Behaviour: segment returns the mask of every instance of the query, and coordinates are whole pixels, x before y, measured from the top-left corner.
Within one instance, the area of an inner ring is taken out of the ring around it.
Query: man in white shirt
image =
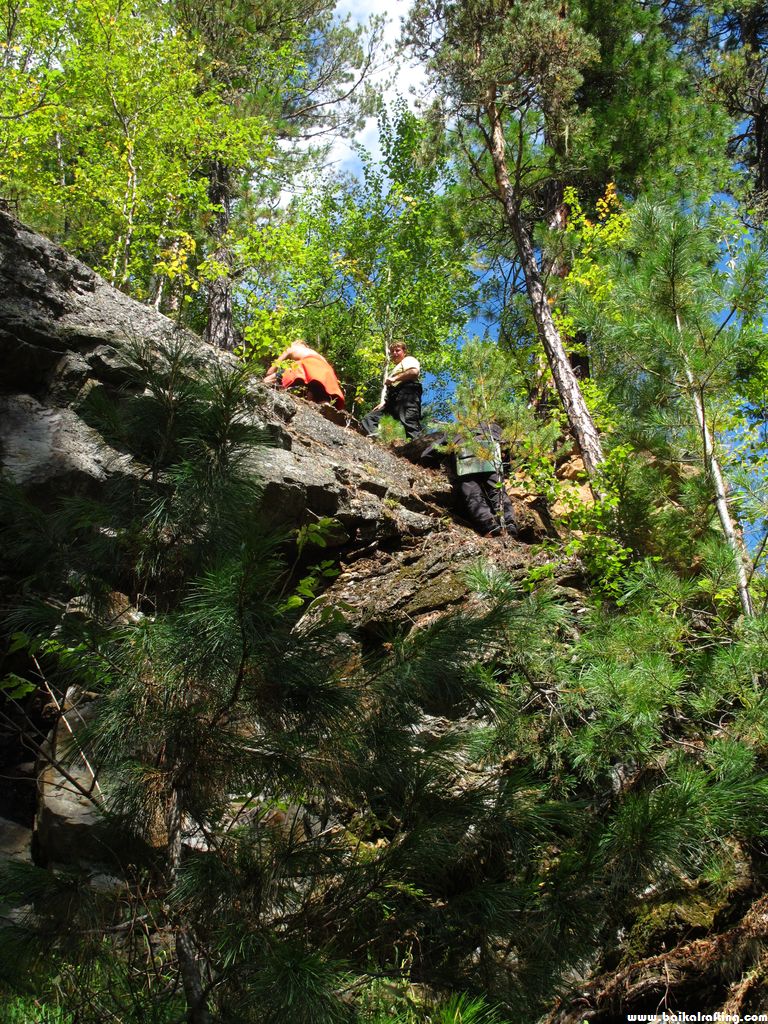
[[[385,380],[386,391],[385,400],[369,412],[362,420],[362,426],[365,433],[370,435],[377,432],[380,420],[383,415],[388,415],[402,423],[408,438],[411,439],[421,432],[421,403],[422,387],[419,380],[420,370],[419,361],[409,355],[405,344],[398,341],[391,346],[389,354],[394,366]]]

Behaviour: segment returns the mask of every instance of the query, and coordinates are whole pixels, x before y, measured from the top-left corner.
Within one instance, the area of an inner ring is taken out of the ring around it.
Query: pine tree
[[[475,180],[474,200],[490,199],[500,209],[507,234],[512,238],[536,329],[572,430],[591,476],[603,458],[598,433],[574,375],[559,328],[552,317],[547,292],[553,274],[558,272],[560,245],[551,239],[548,255],[537,261],[535,240],[543,224],[547,229],[565,224],[564,187],[578,185],[596,199],[612,179],[633,191],[653,180],[670,180],[666,163],[651,154],[674,155],[673,160],[695,160],[695,136],[690,129],[694,123],[711,137],[717,153],[719,124],[697,100],[683,65],[671,52],[656,14],[640,4],[626,3],[608,12],[598,3],[479,4],[458,2],[444,5],[414,4],[405,38],[428,66],[439,93],[444,117]],[[499,234],[492,213],[487,233]]]
[[[593,477],[602,459],[600,440],[570,364],[548,304],[543,275],[535,256],[530,221],[525,211],[533,132],[566,116],[582,78],[580,70],[597,56],[593,42],[573,18],[561,17],[560,5],[547,2],[502,5],[458,2],[436,8],[427,1],[413,6],[407,30],[407,40],[432,72],[449,103],[451,113],[469,121],[480,133],[485,157],[490,158],[494,185],[481,178],[501,205],[507,228],[514,240],[540,340],[572,430],[580,448],[588,474]],[[482,156],[475,167],[482,174]]]
[[[722,468],[729,455],[718,437],[737,427],[745,379],[761,365],[759,326],[763,301],[760,283],[765,272],[763,252],[747,237],[732,242],[730,267],[718,268],[727,246],[713,214],[708,224],[693,216],[642,203],[632,212],[630,233],[621,256],[604,274],[601,295],[585,320],[597,341],[598,362],[610,390],[612,380],[622,392],[628,428],[638,436],[642,423],[656,420],[659,437],[663,437],[662,413],[666,409],[674,419],[685,408],[680,426],[700,452],[711,503],[716,510],[724,538],[731,549],[738,580],[738,593],[744,614],[752,613],[741,528],[737,525],[732,508],[733,499]]]
[[[728,151],[739,176],[745,168],[748,173],[744,198],[759,221],[765,216],[765,194],[768,187],[768,107],[765,90],[766,59],[765,54],[766,34],[768,30],[768,9],[762,0],[748,0],[744,3],[716,3],[676,0],[661,7],[667,32],[688,59],[701,88],[709,93],[713,106],[718,103],[730,118]]]

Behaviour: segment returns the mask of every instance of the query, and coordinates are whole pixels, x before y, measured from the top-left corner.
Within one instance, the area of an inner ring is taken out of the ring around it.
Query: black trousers
[[[512,504],[497,473],[482,472],[457,477],[457,484],[470,520],[480,533],[487,535],[501,534],[502,530],[512,536],[517,536],[517,524]]]
[[[384,405],[381,409],[373,410],[366,415],[361,421],[364,432],[369,435],[376,433],[382,416],[387,415],[397,420],[403,425],[407,437],[411,439],[421,432],[421,403],[422,387],[420,383],[414,382],[406,382],[395,388],[388,387]]]

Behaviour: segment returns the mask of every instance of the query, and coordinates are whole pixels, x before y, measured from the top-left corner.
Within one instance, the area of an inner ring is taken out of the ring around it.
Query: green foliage
[[[0,1011],[0,1024],[72,1024],[73,1018],[71,1013],[41,1004],[39,1000],[30,998],[11,998]]]
[[[502,1024],[502,1020],[498,1012],[493,1008],[488,1006],[484,998],[472,997],[463,994],[449,998],[445,1004],[431,1014],[429,1019],[436,1024]]]
[[[624,543],[619,523],[620,512],[628,464],[634,460],[635,454],[629,445],[616,445],[609,450],[596,478],[596,484],[599,495],[595,500],[584,501],[572,492],[563,491],[559,496],[565,511],[564,522],[574,533],[565,546],[565,554],[579,556],[589,573],[590,581],[596,593],[615,598],[622,593],[625,583],[625,575],[633,555],[633,549]]]
[[[426,151],[427,127],[401,104],[391,118],[383,113],[378,120],[383,157],[378,166],[362,151],[363,180],[354,182],[328,180],[312,195],[293,206],[290,219],[272,226],[255,226],[238,244],[238,262],[245,268],[248,308],[247,351],[258,359],[283,347],[286,337],[304,336],[331,360],[341,380],[350,387],[354,403],[377,400],[392,341],[403,339],[431,373],[441,375],[452,365],[452,346],[468,319],[472,280],[446,165],[434,162]]]
[[[201,70],[207,60],[184,35],[173,31],[170,8],[146,4],[127,7],[108,0],[90,0],[77,6],[11,5],[6,11],[11,74],[4,79],[0,102],[8,115],[0,124],[0,175],[6,196],[18,197],[26,217],[52,231],[115,284],[145,299],[159,266],[173,277],[182,273],[181,252],[194,252],[196,227],[210,208],[202,172],[205,160],[223,154],[243,162],[268,158],[274,138],[262,116],[236,116],[217,89],[207,87]]]
[[[8,699],[17,700],[23,698],[35,690],[35,685],[27,680],[13,673],[9,673],[0,680],[0,693],[3,693]]]
[[[0,90],[0,182],[5,198],[17,202],[23,218],[60,240],[115,285],[180,317],[200,316],[200,285],[230,274],[230,239],[224,237],[237,199],[237,217],[249,223],[277,192],[286,164],[305,165],[317,148],[298,157],[287,141],[300,131],[322,132],[353,124],[358,113],[370,112],[374,97],[351,78],[372,59],[361,29],[332,18],[333,3],[322,0],[295,8],[277,2],[259,10],[254,4],[199,5],[192,0],[160,5],[144,2],[126,6],[114,0],[88,0],[80,5],[11,2],[0,15],[4,74]],[[221,176],[227,181],[223,194],[211,185]],[[378,33],[374,23],[370,45],[375,48]]]
[[[314,545],[321,548],[327,547],[328,541],[340,528],[338,521],[330,517],[322,517],[298,529],[296,537],[297,549],[300,555],[306,545]]]
[[[765,215],[766,168],[768,156],[760,127],[765,111],[765,97],[760,83],[765,70],[766,15],[761,3],[717,2],[692,3],[688,0],[675,0],[662,9],[665,29],[686,58],[695,78],[711,109],[728,114],[729,148],[737,191],[742,193],[749,215],[761,221]]]
[[[765,251],[761,237],[744,231],[729,208],[691,202],[706,181],[722,177],[723,110],[694,95],[692,70],[662,35],[662,11],[628,0],[563,4],[415,3],[407,32],[441,85],[442,110],[421,121],[402,105],[380,119],[382,165],[364,154],[361,182],[328,179],[281,215],[263,204],[302,160],[277,146],[292,138],[356,116],[340,102],[364,56],[361,37],[322,0],[300,6],[213,3],[36,5],[35,1],[3,10],[5,80],[0,86],[0,180],[6,195],[127,291],[202,323],[202,293],[227,280],[242,289],[235,306],[248,358],[257,362],[301,334],[330,357],[357,404],[377,399],[390,341],[408,340],[428,371],[454,381],[452,443],[482,422],[497,421],[517,472],[537,494],[564,506],[568,540],[512,577],[492,563],[468,567],[474,602],[408,633],[366,622],[359,636],[320,592],[340,572],[331,551],[344,540],[340,524],[326,516],[281,539],[260,528],[258,489],[246,467],[258,443],[246,371],[199,364],[181,341],[133,349],[123,391],[94,386],[77,409],[138,471],[112,474],[99,496],[65,496],[47,514],[2,482],[2,574],[17,581],[0,690],[3,706],[20,715],[41,678],[59,700],[72,684],[100,694],[94,717],[70,747],[99,770],[99,805],[123,881],[100,890],[81,873],[6,866],[0,894],[13,908],[0,929],[7,1024],[195,1019],[195,976],[211,1014],[231,1022],[482,1024],[534,1019],[585,965],[617,960],[616,935],[650,936],[659,913],[688,900],[718,906],[745,874],[756,880],[767,835],[768,620],[739,614],[738,552],[725,541],[713,508],[712,467],[694,411],[698,400],[723,468],[744,490],[727,494],[731,509],[753,524],[765,517]],[[580,385],[606,449],[593,500],[576,499],[555,473],[570,447],[562,414],[548,407],[530,310],[489,194],[488,140],[478,128],[492,92],[506,137],[522,229],[536,226],[556,324],[593,374]],[[707,28],[725,23],[727,46],[691,49],[725,102],[745,95],[754,118],[759,57],[728,8],[704,8]],[[688,205],[620,207],[618,194],[682,179]],[[478,296],[500,321],[499,342],[457,345]],[[750,121],[744,154],[757,172],[763,159]],[[565,229],[549,230],[563,199],[570,214]],[[703,137],[714,159],[690,162]],[[570,586],[583,567],[588,592]]]
[[[328,963],[327,958],[317,951],[303,948],[298,944],[274,942],[261,949],[262,961],[249,989],[246,1003],[240,1007],[246,1019],[254,1019],[253,1009],[258,1006],[258,1019],[274,1024],[290,1019],[303,1024],[338,1024],[349,1020],[349,1009],[340,998],[338,990],[342,965]]]
[[[710,94],[701,89],[700,77],[671,42],[668,34],[670,6],[649,5],[629,0],[607,3],[603,0],[583,0],[578,5],[584,25],[599,45],[600,59],[584,69],[584,80],[576,99],[580,116],[574,147],[569,154],[576,170],[565,182],[574,183],[594,203],[609,181],[615,182],[627,194],[681,194],[690,201],[709,194],[734,180],[725,145],[731,126]],[[702,140],[707,144],[706,159],[702,159]],[[679,174],[679,167],[686,167],[686,174]],[[579,166],[576,152],[584,163]]]
[[[719,900],[733,883],[734,869],[722,852],[738,842],[739,856],[757,856],[768,823],[763,812],[765,732],[762,694],[763,654],[755,661],[765,626],[761,618],[733,626],[734,604],[725,619],[712,590],[650,561],[638,565],[618,616],[610,607],[581,618],[576,638],[572,618],[561,609],[554,619],[551,586],[520,600],[511,619],[503,656],[505,687],[497,706],[497,724],[477,740],[476,755],[488,761],[503,755],[518,768],[527,764],[546,778],[550,792],[569,795],[570,807],[587,800],[590,840],[576,841],[545,876],[544,893],[561,883],[582,856],[590,863],[592,915],[605,915],[605,921],[643,913],[658,903],[681,901],[699,885],[704,899]],[[511,587],[507,577],[476,566],[472,583],[485,595]],[[707,572],[718,573],[719,559],[713,551]]]
[[[162,1023],[178,1015],[183,934],[193,936],[204,969],[217,973],[210,1008],[228,1020],[345,1021],[353,1011],[368,1022],[502,1021],[537,1015],[565,976],[634,917],[697,887],[722,894],[733,884],[734,868],[722,851],[757,857],[768,830],[764,753],[768,739],[765,620],[736,623],[731,564],[722,544],[699,544],[697,572],[684,577],[652,557],[612,573],[594,557],[602,600],[586,609],[558,590],[553,566],[530,574],[525,588],[494,564],[475,563],[466,575],[478,598],[473,610],[441,617],[408,634],[393,631],[380,643],[351,649],[343,611],[316,602],[300,621],[292,596],[310,601],[334,566],[330,557],[305,571],[300,562],[336,543],[337,525],[329,516],[306,525],[293,538],[298,560],[289,568],[254,519],[255,496],[244,468],[254,443],[245,378],[198,368],[174,344],[159,352],[133,354],[136,387],[115,397],[124,415],[116,415],[105,395],[85,406],[117,447],[140,455],[147,472],[98,502],[64,501],[52,517],[20,514],[23,498],[8,489],[5,555],[26,580],[25,629],[14,624],[13,657],[33,654],[59,694],[74,681],[102,692],[94,719],[77,740],[100,775],[104,815],[127,880],[115,892],[94,890],[77,871],[64,875],[33,869],[5,872],[3,899],[35,908],[32,916],[6,921],[7,984],[34,984],[52,1008],[76,1005],[86,1022],[105,1012]],[[617,448],[605,489],[621,487],[627,452]],[[610,499],[592,533],[605,538],[620,507]],[[116,618],[108,599],[120,585],[134,615]],[[409,982],[425,979],[435,998],[418,998]],[[423,728],[461,716],[464,729]],[[194,836],[195,854],[179,856],[183,836]],[[35,597],[47,599],[46,616],[36,610]]]
[[[518,109],[523,117],[545,106],[558,115],[567,107],[583,80],[582,69],[597,58],[597,50],[594,42],[573,17],[562,18],[556,5],[548,0],[537,0],[522,7],[514,6],[500,12],[484,0],[475,0],[471,3],[447,5],[439,11],[442,32],[434,32],[432,4],[425,0],[412,6],[408,31],[412,43],[425,56],[429,55],[431,68],[445,91],[454,99],[466,105],[481,105],[485,99],[483,92],[491,82],[499,85],[498,100],[511,110]]]
[[[521,915],[537,915],[533,878],[545,869],[552,843],[567,843],[578,826],[569,809],[548,796],[543,781],[530,772],[466,774],[470,735],[434,736],[418,728],[425,715],[474,715],[493,720],[501,690],[492,664],[509,634],[514,592],[500,582],[476,611],[439,619],[409,635],[393,633],[378,650],[351,652],[342,610],[315,610],[299,622],[286,593],[310,597],[315,587],[294,576],[254,518],[258,500],[245,463],[259,436],[250,426],[250,400],[243,373],[197,367],[179,343],[151,352],[136,350],[131,364],[135,387],[115,397],[118,413],[104,394],[83,410],[104,428],[112,445],[141,459],[146,472],[106,488],[102,501],[67,499],[48,517],[38,517],[13,488],[7,492],[6,554],[23,580],[25,599],[15,617],[15,658],[32,653],[59,698],[73,682],[101,692],[92,719],[78,731],[71,754],[84,753],[100,775],[98,802],[124,884],[94,889],[78,869],[64,875],[36,869],[6,872],[2,897],[35,913],[5,920],[2,936],[8,984],[47,987],[51,962],[61,980],[47,1002],[64,1007],[74,992],[84,1021],[111,1013],[161,1022],[178,1012],[178,979],[191,970],[216,971],[211,1007],[228,1019],[343,1020],[350,1010],[340,994],[371,970],[391,972],[392,947],[416,931],[412,967],[439,988],[478,990],[501,967],[489,936],[516,931]],[[306,527],[298,537],[303,552],[330,542],[337,524],[326,518]],[[452,1015],[491,1013],[470,999],[438,1010]],[[183,958],[187,935],[201,953],[198,967]],[[197,850],[182,858],[182,841],[192,834]],[[516,953],[526,965],[534,953],[520,940]],[[310,576],[336,572],[327,559]],[[430,1008],[423,1019],[444,1019]]]
[[[409,995],[406,985],[398,987],[389,981],[383,984],[373,981],[363,995],[363,1008],[360,1019],[365,1024],[507,1024],[506,1019],[483,998],[466,994],[459,994],[433,1004],[426,1004]]]
[[[396,442],[407,440],[405,429],[399,421],[389,416],[382,416],[379,422],[379,427],[377,433],[379,440],[384,444],[389,444]]]
[[[507,223],[500,231],[500,208],[488,203],[489,194],[501,202],[506,188],[519,212],[521,228],[535,231],[546,254],[541,268],[548,288],[554,290],[563,267],[563,201],[569,187],[577,187],[593,205],[611,182],[625,193],[682,191],[689,197],[708,199],[713,182],[722,183],[726,173],[725,139],[728,127],[721,111],[698,93],[696,75],[671,45],[659,10],[631,0],[616,3],[588,0],[563,7],[549,0],[505,7],[485,2],[435,4],[425,0],[412,4],[404,40],[427,67],[436,88],[442,123],[456,124],[460,147],[456,162],[465,193],[464,222],[477,242],[490,321],[501,322],[501,337],[527,366],[529,395],[540,388],[541,359],[521,266],[510,253],[519,242]],[[501,185],[492,166],[490,103],[503,131],[509,185]],[[453,133],[445,137],[445,146],[457,151]],[[707,138],[707,161],[701,160],[701,139]]]
[[[588,333],[593,371],[598,377],[603,426],[610,430],[609,489],[614,496],[614,535],[623,549],[662,555],[681,567],[701,560],[703,547],[728,528],[724,518],[757,515],[763,463],[753,443],[756,428],[747,399],[752,387],[760,387],[764,298],[765,257],[761,241],[746,235],[726,210],[711,208],[705,217],[639,202],[629,217],[621,213],[599,225],[580,228],[578,210],[571,242],[584,237],[583,249],[576,248],[572,274],[566,280],[565,298],[573,323]],[[718,475],[748,481],[747,501],[732,493],[716,505]],[[732,599],[734,586],[733,578],[718,595],[725,604]],[[609,231],[612,218],[621,229]],[[628,457],[632,451],[642,453],[640,459]]]

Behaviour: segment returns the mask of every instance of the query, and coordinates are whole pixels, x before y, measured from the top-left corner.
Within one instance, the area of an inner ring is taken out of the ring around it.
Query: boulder
[[[67,693],[60,718],[41,751],[37,780],[38,801],[34,827],[33,850],[35,862],[44,867],[52,863],[68,864],[93,861],[101,862],[110,860],[108,847],[99,827],[103,819],[98,809],[100,790],[95,776],[84,756],[77,751],[76,736],[78,731],[93,714],[96,706],[93,697],[72,686]]]
[[[0,863],[10,860],[31,863],[32,830],[21,824],[0,817]]]
[[[102,483],[109,474],[131,472],[130,459],[108,447],[102,438],[88,426],[70,408],[45,405],[31,395],[17,394],[0,396],[0,435],[2,439],[2,467],[16,483],[30,489],[42,485],[49,485],[59,493],[78,488],[84,483]]]
[[[112,475],[139,471],[125,454],[113,450],[81,417],[84,395],[97,386],[114,392],[130,382],[126,355],[137,344],[184,344],[195,367],[217,360],[232,364],[234,356],[216,351],[150,307],[128,298],[54,243],[23,226],[6,211],[0,210],[0,303],[3,309],[0,337],[4,396],[0,405],[0,428],[5,439],[0,455],[0,466],[22,485],[59,494],[100,483]],[[454,504],[450,485],[443,471],[420,466],[412,443],[398,446],[404,457],[359,433],[349,415],[331,416],[308,401],[268,389],[255,380],[251,387],[255,421],[263,428],[271,443],[253,454],[252,467],[264,483],[264,505],[270,524],[287,530],[325,516],[336,517],[343,526],[337,546],[358,549],[376,541],[395,545],[445,530]]]

